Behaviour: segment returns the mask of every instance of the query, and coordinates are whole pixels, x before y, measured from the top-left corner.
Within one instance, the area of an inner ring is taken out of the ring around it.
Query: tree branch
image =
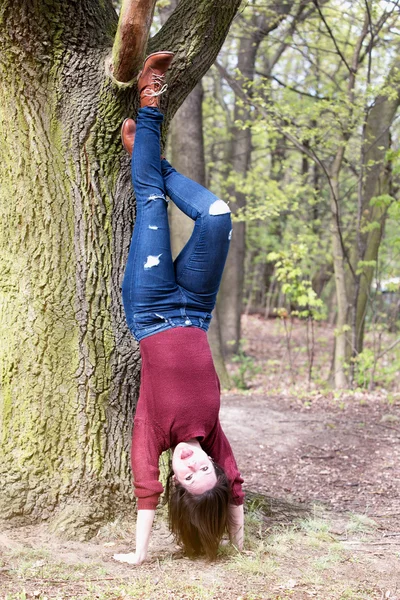
[[[296,30],[299,23],[306,21],[312,14],[316,10],[314,5],[306,11],[305,9],[308,2],[302,2],[299,6],[297,12],[294,16],[292,21],[287,29],[280,34],[280,39],[284,40],[280,44],[273,57],[271,61],[269,61],[269,71],[271,72],[281,56],[288,46],[288,44],[285,40],[292,36]],[[322,4],[324,4],[329,0],[321,0]]]
[[[350,73],[352,73],[352,67],[348,63],[344,55],[341,51],[338,45],[335,37],[322,11],[319,4],[318,0],[313,0],[316,8],[321,18],[334,45],[338,54],[343,62]]]
[[[360,63],[364,61],[365,56],[369,55],[371,51],[379,41],[379,33],[382,31],[385,24],[388,20],[399,7],[400,0],[396,0],[393,7],[391,11],[385,11],[377,23],[373,27],[372,18],[369,8],[368,8],[370,23],[370,41],[366,48],[364,53],[360,55]],[[389,27],[390,30],[390,24]]]
[[[215,65],[221,76],[226,80],[228,84],[238,97],[239,97],[245,102],[257,110],[262,116],[270,121],[272,116],[268,111],[258,105],[246,92],[237,80],[230,75],[224,67],[216,60]],[[293,135],[287,131],[284,127],[275,120],[274,123],[280,133],[298,149],[302,153],[306,155],[319,165],[325,172],[326,170],[322,162],[310,148],[306,146]]]
[[[282,81],[277,77],[273,75],[257,71],[256,70],[256,74],[264,78],[273,80],[273,81],[277,82],[280,86],[290,90],[302,96],[308,97],[314,100],[330,100],[332,99],[325,96],[313,95],[311,94],[298,89],[298,88],[291,86]]]
[[[397,346],[400,342],[400,338],[399,338],[393,342],[390,346],[383,351],[377,356],[377,360],[378,360],[384,356],[386,354]]]
[[[110,69],[115,80],[122,83],[130,83],[138,73],[143,61],[148,40],[149,33],[153,17],[156,0],[123,0],[116,34],[112,52],[112,63]]]

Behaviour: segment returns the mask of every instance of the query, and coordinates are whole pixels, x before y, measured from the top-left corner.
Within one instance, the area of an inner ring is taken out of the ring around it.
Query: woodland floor
[[[332,392],[324,383],[329,373],[333,331],[321,324],[316,331],[315,382],[307,383],[307,357],[304,324],[295,324],[293,331],[292,379],[282,323],[249,316],[244,321],[246,357],[241,358],[250,387],[247,391],[233,390],[223,394],[221,419],[245,479],[248,496],[246,507],[247,540],[244,553],[240,555],[232,548],[223,548],[217,561],[211,564],[203,560],[190,561],[182,556],[168,534],[163,513],[158,514],[148,563],[136,568],[114,563],[112,553],[132,550],[135,521],[117,521],[102,528],[96,539],[86,543],[61,541],[52,536],[44,525],[2,530],[0,534],[0,598],[9,600],[44,599],[155,600],[173,599],[202,600],[304,600],[312,598],[319,600],[400,600],[400,392],[394,379],[389,390]],[[232,372],[241,365],[231,365]]]

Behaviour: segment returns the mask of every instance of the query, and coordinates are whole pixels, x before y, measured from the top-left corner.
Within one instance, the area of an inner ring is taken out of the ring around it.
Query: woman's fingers
[[[135,553],[129,553],[125,554],[114,554],[113,557],[116,561],[125,563],[133,565],[138,565],[142,563],[144,559]]]

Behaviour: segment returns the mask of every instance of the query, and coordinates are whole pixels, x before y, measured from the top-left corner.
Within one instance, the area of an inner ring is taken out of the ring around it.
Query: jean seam
[[[197,221],[201,222],[200,223],[200,232],[197,241],[193,250],[192,254],[194,254],[198,248],[199,243],[202,235],[204,222],[203,223],[203,218],[200,211],[197,209],[197,216],[195,219],[180,209],[187,217],[192,219],[196,225]],[[180,278],[176,277],[176,283],[179,285],[180,280],[183,276],[190,265],[192,258],[190,257],[188,262],[185,266],[179,277]],[[190,206],[185,198],[183,198],[179,192],[174,192],[174,195],[178,197],[181,202],[188,206]],[[190,237],[188,241],[190,241]],[[186,302],[185,305],[186,307]]]
[[[165,328],[159,329],[153,332],[142,335],[140,334],[144,331],[137,331],[135,335],[135,333],[132,327],[131,331],[133,335],[137,341],[140,341],[151,335],[155,335],[162,332],[162,331],[166,331],[170,329],[174,329],[182,326],[180,325],[165,324]],[[205,328],[204,326],[192,324],[190,327],[200,329],[206,332],[208,328]]]
[[[135,239],[135,245],[133,250],[132,261],[134,265],[137,259],[136,256],[138,252],[138,248],[140,247],[140,239],[142,235],[142,231],[143,229],[138,222],[137,208],[136,211],[136,220],[135,218],[134,228],[139,225]],[[137,269],[132,269],[133,273],[130,279],[129,294],[129,301],[132,305],[133,301],[133,297],[136,284]]]
[[[197,212],[197,217],[195,218],[185,212],[185,211],[178,207],[178,209],[195,222],[200,218],[202,218],[202,214],[201,213],[196,207],[192,207],[187,201],[185,198],[183,198],[179,192],[174,192],[174,195],[179,198],[180,201],[191,208],[194,208]],[[163,176],[164,182],[164,186],[166,189],[165,183],[165,179]]]
[[[189,259],[185,265],[178,279],[178,276],[176,279],[177,284],[180,285],[179,282],[182,278],[190,266],[192,262],[193,255],[197,250],[201,240],[204,228],[204,221],[202,217],[200,217],[196,220],[196,224],[198,221],[200,225],[200,230],[197,241],[193,250],[192,254],[189,258]],[[184,288],[185,290],[184,286],[180,286]]]
[[[176,281],[179,291],[181,299],[181,303],[183,311],[186,312],[187,303],[187,299],[183,291],[184,288],[183,287],[179,285],[178,281]]]

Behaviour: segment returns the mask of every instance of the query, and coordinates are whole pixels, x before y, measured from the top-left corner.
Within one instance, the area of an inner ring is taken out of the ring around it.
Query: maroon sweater
[[[203,330],[194,327],[186,328],[176,327],[148,337],[140,342],[142,362],[140,394],[135,417],[132,444],[132,460],[135,494],[138,499],[138,509],[155,509],[163,489],[162,485],[159,481],[159,458],[162,452],[192,438],[197,438],[203,448],[213,460],[223,468],[232,486],[232,502],[237,505],[242,504],[244,496],[241,485],[243,481],[238,470],[230,445],[221,427],[219,420],[220,398],[220,386],[213,362],[207,336]]]

